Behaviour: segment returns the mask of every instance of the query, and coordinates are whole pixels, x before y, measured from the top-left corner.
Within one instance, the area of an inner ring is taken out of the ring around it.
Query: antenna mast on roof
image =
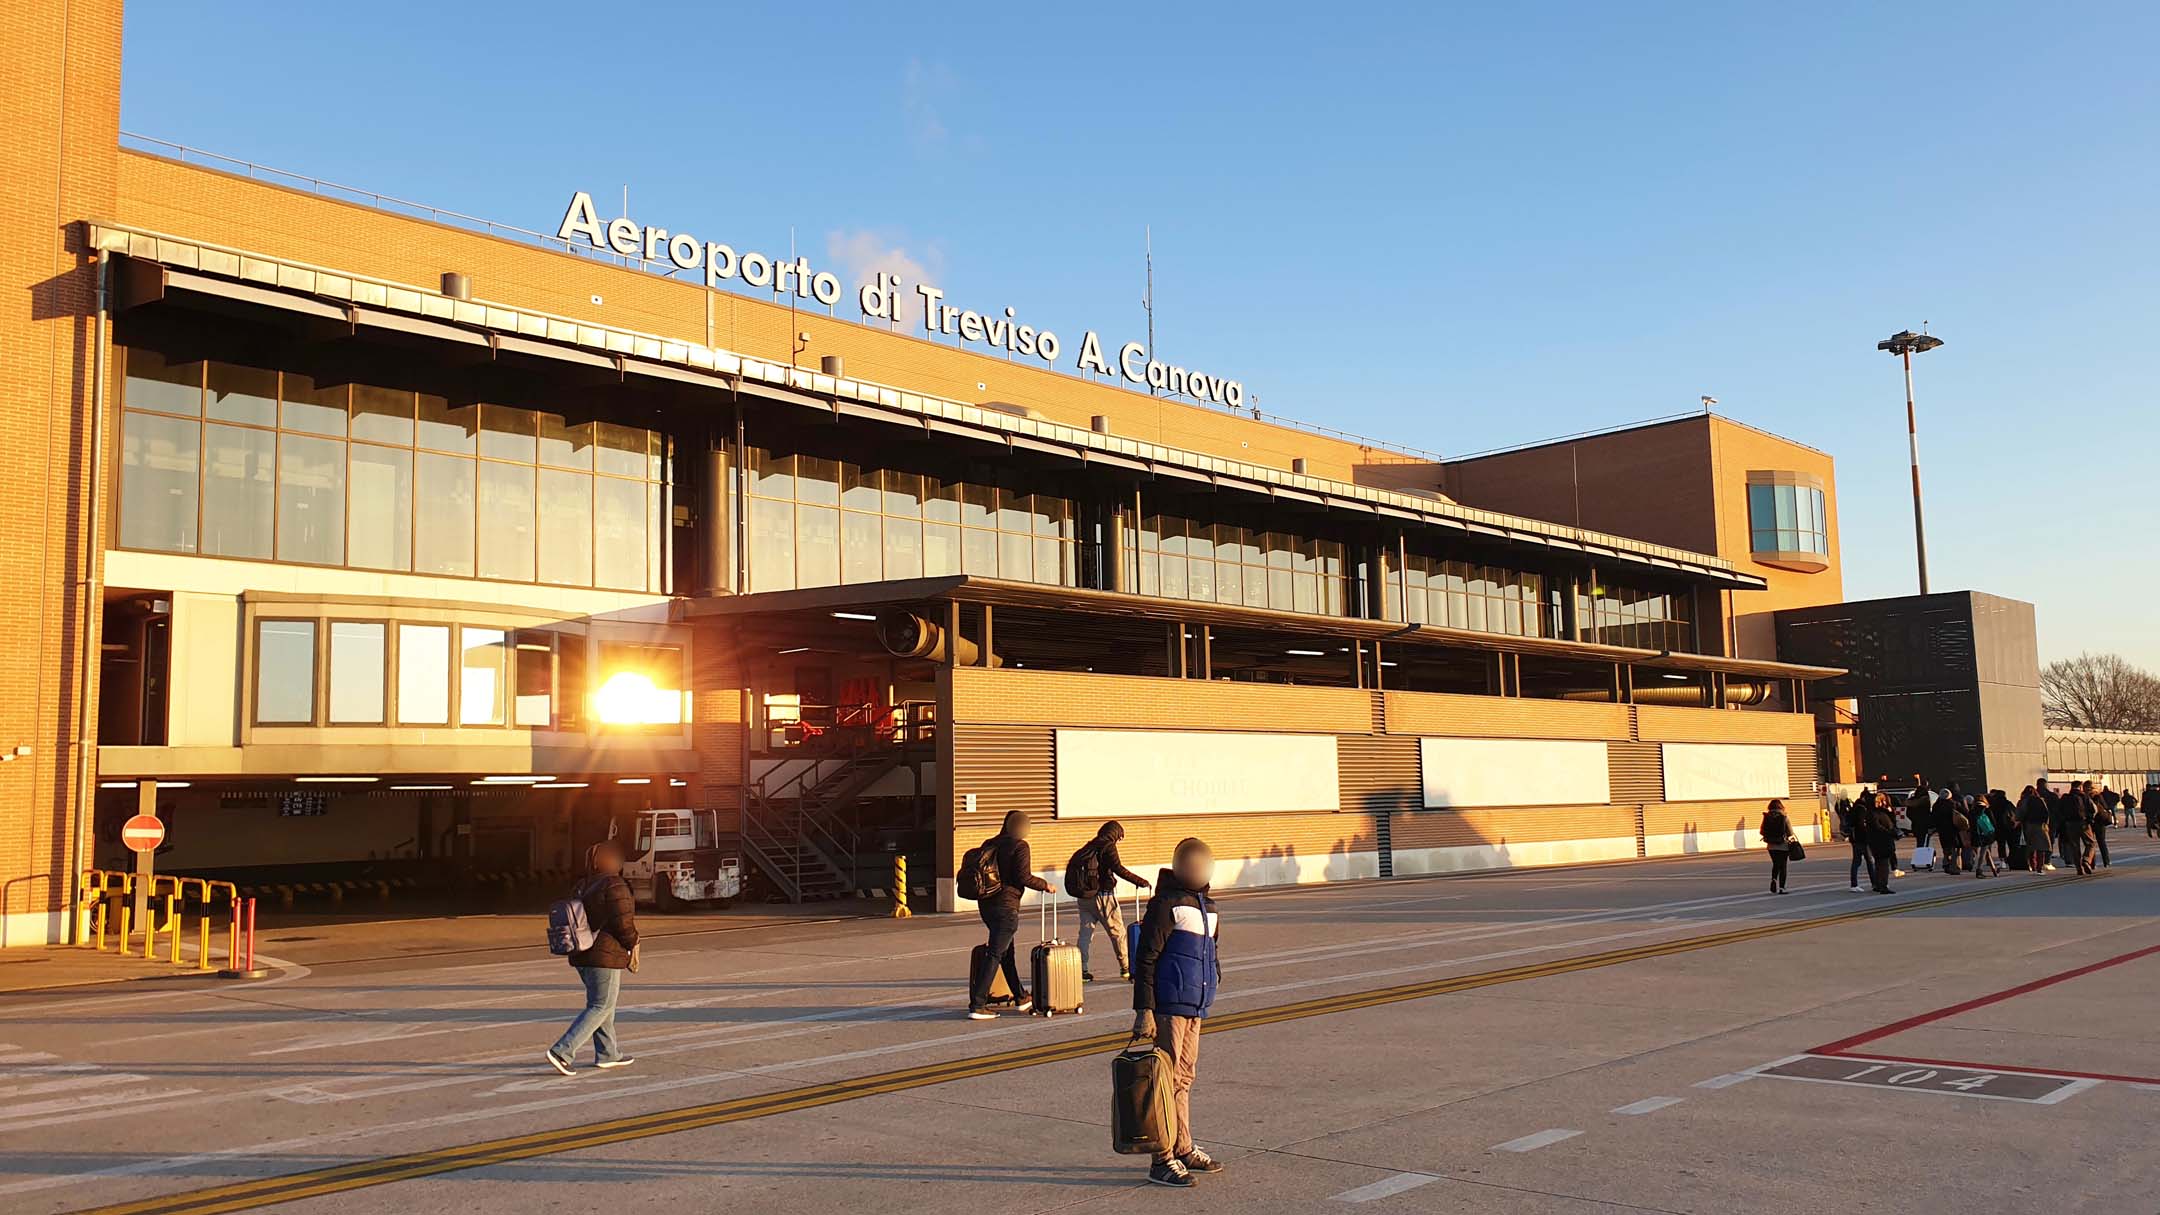
[[[1152,290],[1152,248],[1151,225],[1146,225],[1144,229],[1145,269],[1145,292],[1143,304],[1146,315],[1146,338],[1148,349],[1148,356],[1151,360],[1156,358],[1153,319]],[[1153,384],[1149,385],[1150,396],[1154,395]]]

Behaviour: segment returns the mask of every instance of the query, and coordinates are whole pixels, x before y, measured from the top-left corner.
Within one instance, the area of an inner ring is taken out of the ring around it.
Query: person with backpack
[[[624,859],[620,845],[605,840],[590,850],[588,876],[550,912],[550,940],[553,951],[564,953],[580,977],[586,996],[585,1006],[544,1056],[551,1067],[564,1076],[572,1075],[575,1056],[589,1038],[594,1045],[596,1068],[611,1069],[629,1066],[634,1059],[621,1051],[615,1032],[616,1009],[623,971],[636,969],[639,938],[633,894],[620,874]]]
[[[956,885],[960,896],[974,900],[988,933],[986,952],[978,956],[970,974],[969,1020],[994,1020],[999,1014],[990,1007],[992,975],[1002,966],[1005,982],[1015,996],[1014,1012],[1030,1012],[1034,1006],[1021,982],[1014,947],[1020,919],[1019,906],[1025,889],[1050,893],[1052,885],[1032,872],[1031,852],[1027,840],[1030,823],[1025,813],[1015,809],[1006,815],[1000,833],[965,853]]]
[[[1860,877],[1864,866],[1869,874],[1871,886],[1875,884],[1873,855],[1869,845],[1869,823],[1879,798],[1874,790],[1864,788],[1849,814],[1845,832],[1851,853],[1849,877],[1851,892],[1861,892]]]
[[[1791,848],[1795,835],[1781,799],[1772,799],[1768,804],[1759,827],[1759,835],[1767,847],[1771,864],[1770,890],[1774,894],[1786,893]]]
[[[1219,916],[1210,894],[1214,863],[1211,849],[1200,839],[1189,837],[1177,844],[1171,868],[1162,870],[1142,921],[1132,965],[1135,1016],[1133,1038],[1150,1039],[1170,1057],[1174,1093],[1175,1129],[1163,1151],[1153,1156],[1148,1181],[1175,1188],[1194,1185],[1193,1173],[1218,1173],[1224,1167],[1192,1141],[1190,1097],[1197,1077],[1197,1055],[1202,1027],[1220,983]]]
[[[1121,982],[1130,978],[1125,928],[1121,919],[1115,887],[1120,876],[1139,889],[1151,889],[1151,883],[1123,866],[1117,847],[1125,833],[1121,824],[1112,819],[1101,826],[1096,835],[1073,854],[1065,867],[1065,889],[1077,902],[1080,925],[1078,943],[1083,971],[1082,982],[1095,981],[1089,967],[1091,937],[1098,928],[1109,937]]]
[[[1997,828],[1995,824],[1993,798],[2000,795],[1998,790],[1984,797],[1975,797],[1972,809],[1966,859],[1976,879],[2000,874],[2001,866],[1996,857]],[[1993,867],[1993,875],[1987,872],[1988,867]]]
[[[2096,797],[2091,793],[2091,782],[2087,781],[2086,786],[2088,801],[2096,803],[2097,809],[2089,820],[2089,837],[2100,867],[2111,867],[2111,858],[2108,843],[2108,833],[2114,822],[2116,806],[2107,803],[2107,799],[2115,795],[2103,787],[2101,794]]]
[[[1965,812],[1963,799],[1953,795],[1956,787],[1952,785],[1951,792],[1938,801],[1935,810],[1935,821],[1938,837],[1938,851],[1941,857],[1941,872],[1947,875],[1957,875],[1960,871],[1960,863],[1969,844],[1970,818]]]

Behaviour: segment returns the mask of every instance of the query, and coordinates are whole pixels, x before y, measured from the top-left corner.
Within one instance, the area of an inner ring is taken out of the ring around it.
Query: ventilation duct
[[[915,613],[902,610],[890,610],[880,614],[876,622],[875,631],[879,641],[889,653],[897,657],[924,659],[940,663],[948,660],[948,636],[943,627]],[[978,665],[980,650],[977,644],[964,637],[954,639],[952,659],[959,665]],[[1002,660],[993,653],[987,665],[993,667],[1002,666]]]

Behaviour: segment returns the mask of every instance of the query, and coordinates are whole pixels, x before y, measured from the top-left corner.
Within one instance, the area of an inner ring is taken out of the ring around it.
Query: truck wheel
[[[679,904],[668,883],[656,881],[654,885],[654,900],[656,912],[660,914],[673,914]]]

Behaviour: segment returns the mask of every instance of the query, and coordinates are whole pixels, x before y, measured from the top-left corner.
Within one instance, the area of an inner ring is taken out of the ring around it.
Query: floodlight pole
[[[1929,594],[1929,583],[1919,456],[1918,452],[1915,398],[1911,359],[1914,352],[1925,352],[1943,344],[1940,338],[1903,331],[1879,343],[1878,349],[1901,357],[1905,381],[1909,447],[1919,589],[1922,595]]]

